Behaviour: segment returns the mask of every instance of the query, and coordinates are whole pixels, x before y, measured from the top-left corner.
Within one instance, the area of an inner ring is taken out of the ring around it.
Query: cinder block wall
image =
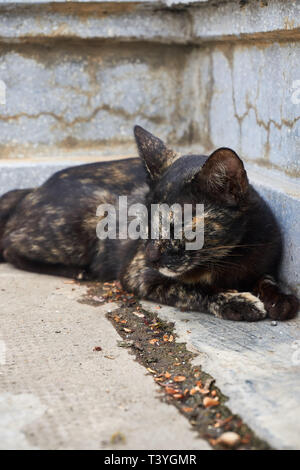
[[[68,163],[119,155],[130,155],[135,152],[131,129],[136,122],[149,129],[183,151],[210,151],[219,146],[231,146],[245,159],[251,180],[268,200],[276,213],[285,234],[284,279],[296,289],[300,289],[300,227],[298,221],[300,202],[300,2],[279,0],[220,1],[154,0],[150,1],[66,2],[29,1],[16,3],[2,0],[0,4],[0,79],[6,86],[6,104],[0,104],[0,193],[15,186],[31,186],[41,182],[56,169]]]

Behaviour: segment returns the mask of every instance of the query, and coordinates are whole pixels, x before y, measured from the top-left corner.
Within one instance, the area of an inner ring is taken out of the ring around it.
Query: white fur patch
[[[159,272],[165,276],[170,277],[177,277],[178,275],[178,273],[175,273],[167,268],[159,268]]]
[[[222,307],[226,301],[231,302],[229,301],[233,300],[238,303],[245,303],[249,304],[257,310],[261,314],[261,318],[265,318],[267,315],[264,305],[258,297],[249,292],[230,292],[229,291],[219,294],[220,298],[221,298],[219,302],[215,302],[211,303],[210,308],[211,313],[220,318],[223,318],[222,313]]]
[[[236,300],[246,301],[252,304],[259,310],[266,315],[266,311],[263,302],[257,297],[251,293],[249,292],[226,292],[223,294],[227,299],[236,298]]]

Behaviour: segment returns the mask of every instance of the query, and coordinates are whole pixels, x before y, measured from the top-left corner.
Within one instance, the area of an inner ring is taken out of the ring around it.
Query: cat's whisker
[[[261,247],[271,245],[274,243],[263,243],[259,244],[253,244],[227,245],[223,245],[215,247],[207,248],[202,248],[201,252],[208,251],[213,251],[223,249],[224,249],[245,248],[261,246],[263,246]]]

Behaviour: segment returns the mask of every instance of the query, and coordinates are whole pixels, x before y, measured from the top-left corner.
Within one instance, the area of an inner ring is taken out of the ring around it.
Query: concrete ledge
[[[40,185],[48,179],[51,175],[60,170],[71,166],[98,161],[103,161],[112,160],[115,158],[100,157],[97,156],[86,158],[62,158],[49,161],[30,160],[12,161],[8,160],[0,161],[0,196],[11,190],[18,189],[22,189],[36,187]]]
[[[249,0],[243,5],[239,2],[232,0],[231,1],[223,2],[206,5],[201,8],[192,8],[193,24],[193,29],[192,33],[193,39],[203,42],[213,41],[244,40],[250,39],[257,41],[261,39],[270,41],[283,39],[288,40],[294,40],[300,37],[300,4],[297,2],[289,2],[282,0],[273,0],[263,1]]]
[[[185,43],[190,40],[190,25],[188,16],[185,11],[178,12],[171,9],[166,9],[163,2],[115,2],[104,3],[100,2],[64,2],[48,3],[16,4],[6,5],[0,2],[0,40],[16,42],[49,40],[68,39],[83,39],[125,41],[150,41],[179,44]]]
[[[36,159],[15,160],[0,160],[0,196],[7,192],[18,188],[21,189],[36,187],[40,185],[48,179],[51,175],[60,170],[68,167],[95,162],[124,159],[134,156],[134,154],[129,154],[122,156],[105,156],[95,153],[85,157],[73,155],[68,157],[64,157],[48,160],[44,158],[40,160]]]
[[[73,0],[67,3],[74,3],[81,4],[79,3],[92,4],[109,4],[113,3],[118,4],[139,4],[155,6],[156,5],[169,7],[178,5],[179,6],[185,6],[199,4],[211,3],[213,0]],[[1,0],[1,4],[15,5],[22,4],[27,4],[31,5],[36,4],[64,3],[66,3],[66,0],[5,0]],[[214,0],[214,3],[219,2],[224,0]]]
[[[295,40],[300,38],[300,5],[295,2],[287,2],[280,0],[272,0],[258,4],[257,0],[249,0],[244,6],[235,1],[220,2],[205,0],[190,0],[106,1],[71,1],[57,0],[53,2],[45,1],[0,1],[0,40],[17,42],[41,40],[56,40],[60,38],[96,39],[101,40],[107,39],[117,41],[154,41],[164,43],[182,44],[183,43],[196,44],[214,41],[264,40]]]
[[[282,279],[286,285],[290,286],[300,297],[300,227],[299,223],[300,203],[300,186],[296,179],[288,178],[284,178],[280,172],[277,173],[269,170],[265,170],[254,165],[246,165],[250,181],[254,185],[261,196],[268,202],[274,213],[281,227],[284,240],[284,254],[281,273]]]

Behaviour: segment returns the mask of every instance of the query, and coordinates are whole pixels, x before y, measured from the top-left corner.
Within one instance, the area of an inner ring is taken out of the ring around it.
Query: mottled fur
[[[90,277],[102,280],[119,279],[124,288],[142,297],[188,310],[207,311],[224,319],[254,321],[267,317],[283,320],[295,317],[299,306],[296,297],[282,293],[277,283],[282,247],[281,235],[276,221],[267,205],[248,182],[242,161],[232,150],[224,148],[218,150],[209,157],[200,155],[188,155],[180,157],[147,131],[137,126],[134,131],[141,158],[79,166],[58,172],[39,188],[8,193],[0,199],[0,257],[22,269],[38,272],[81,278]],[[117,205],[119,195],[127,195],[129,204],[139,202],[146,204],[150,210],[151,204],[165,203],[170,206],[175,203],[204,204],[205,210],[204,219],[205,241],[202,250],[185,250],[185,241],[172,238],[168,240],[99,240],[96,235],[96,226],[100,219],[96,215],[96,208],[103,203]]]

